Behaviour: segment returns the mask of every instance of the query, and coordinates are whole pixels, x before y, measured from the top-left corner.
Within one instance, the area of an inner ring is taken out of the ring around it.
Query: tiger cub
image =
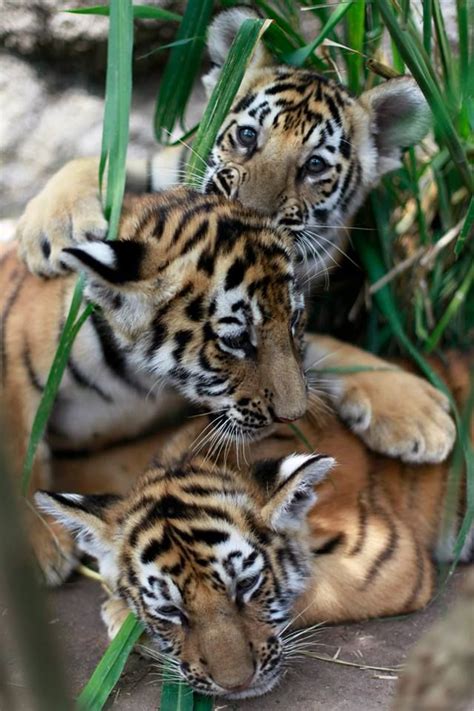
[[[31,480],[30,491],[49,486],[49,450],[93,449],[143,433],[170,408],[170,398],[161,389],[170,384],[188,399],[224,414],[228,428],[235,437],[258,436],[274,421],[295,420],[306,411],[306,384],[302,361],[303,298],[294,277],[291,241],[270,227],[267,220],[220,196],[207,196],[182,188],[168,194],[129,199],[121,224],[118,242],[90,241],[63,251],[62,259],[69,270],[84,272],[86,281],[84,302],[97,305],[75,340],[48,425],[47,436],[40,445]],[[15,244],[4,247],[0,255],[1,368],[3,401],[9,434],[8,443],[14,472],[20,473],[35,412],[39,403],[73,293],[75,274],[56,280],[41,280],[30,274],[19,259]],[[30,512],[31,540],[48,583],[58,583],[66,577],[74,564],[73,545],[62,529],[53,526],[53,534],[38,516]]]
[[[225,452],[218,465],[212,452],[192,454],[206,425],[194,422],[180,430],[172,440],[168,434],[109,452],[82,464],[82,470],[71,473],[68,462],[58,462],[55,486],[83,491],[112,491],[114,495],[53,494],[44,492],[37,495],[39,506],[78,534],[80,548],[98,559],[100,570],[114,595],[103,604],[103,616],[112,637],[131,608],[138,616],[173,668],[198,691],[235,698],[263,694],[279,682],[293,644],[289,627],[406,613],[424,607],[434,593],[435,571],[432,556],[441,526],[447,465],[408,465],[373,454],[333,416],[318,425],[309,415],[297,423],[306,441],[327,454],[309,454],[299,435],[282,424],[265,438],[245,449]],[[463,397],[469,392],[468,369],[460,359],[451,360],[446,374],[455,391]],[[126,466],[129,476],[159,444],[158,458],[127,492],[129,483],[119,481],[118,472]],[[469,537],[462,558],[473,557],[473,536]],[[87,480],[88,472],[94,473],[95,490]]]
[[[48,427],[47,437],[41,444],[34,467],[31,490],[47,486],[49,449],[94,449],[143,433],[171,406],[162,388],[169,383],[188,399],[210,409],[218,420],[220,440],[258,438],[274,422],[299,418],[306,410],[306,377],[321,361],[336,369],[367,365],[375,371],[332,376],[326,380],[335,409],[373,449],[411,461],[442,461],[453,445],[455,431],[446,397],[422,380],[397,368],[388,375],[384,361],[327,337],[308,336],[303,363],[303,297],[295,280],[293,243],[283,228],[274,228],[269,220],[221,196],[207,196],[182,188],[166,194],[127,199],[117,243],[89,240],[61,252],[64,268],[87,273],[85,297],[100,307],[85,324],[75,342]],[[14,246],[6,248],[0,259],[0,292],[2,377],[14,471],[20,471],[31,426],[73,292],[74,277],[40,281],[29,274],[19,260]],[[56,530],[54,540],[43,522],[31,513],[32,538],[40,564],[49,583],[60,582],[74,566],[73,546],[63,530]],[[411,398],[400,403],[399,393],[406,388]],[[432,413],[427,424],[425,412]]]
[[[250,61],[232,106],[221,127],[207,162],[197,169],[202,191],[222,194],[270,217],[274,225],[284,225],[292,234],[307,277],[315,279],[340,260],[347,238],[347,226],[372,187],[388,172],[401,166],[402,149],[415,144],[423,138],[430,126],[430,110],[415,80],[406,76],[383,82],[355,98],[344,86],[311,70],[277,64],[263,44],[259,43]],[[107,225],[102,212],[98,183],[98,159],[79,159],[66,165],[29,204],[19,224],[18,234],[25,259],[33,272],[53,275],[61,272],[60,249],[74,241],[83,241],[87,234],[106,235]],[[129,162],[128,185],[130,190],[162,190],[183,181],[183,167],[189,158],[187,146],[161,150],[149,160]],[[219,13],[209,28],[207,41],[212,67],[203,80],[208,96],[215,86],[233,40],[243,22],[256,14],[247,8],[234,8]]]

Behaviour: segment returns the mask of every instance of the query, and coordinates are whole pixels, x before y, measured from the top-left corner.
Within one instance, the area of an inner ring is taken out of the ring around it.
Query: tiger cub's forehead
[[[169,580],[170,572],[174,580],[189,579],[191,567],[194,572],[193,577],[209,577],[226,588],[242,570],[260,572],[264,563],[257,541],[264,534],[257,520],[249,527],[249,519],[255,516],[253,500],[246,489],[225,472],[213,473],[195,466],[178,468],[171,472],[158,469],[141,484],[140,488],[130,500],[128,510],[123,513],[121,525],[122,556],[131,570],[130,580],[135,580],[139,585],[163,591],[163,580]],[[179,589],[176,585],[167,589],[170,599],[176,597]]]
[[[240,96],[232,108],[230,116],[231,121],[256,127],[261,131],[267,131],[274,135],[284,135],[286,139],[292,138],[294,144],[316,148],[323,143],[337,147],[337,139],[343,131],[348,129],[349,109],[354,103],[354,99],[344,87],[331,80],[309,71],[284,68],[278,68],[270,72],[266,70],[259,74],[244,96]]]

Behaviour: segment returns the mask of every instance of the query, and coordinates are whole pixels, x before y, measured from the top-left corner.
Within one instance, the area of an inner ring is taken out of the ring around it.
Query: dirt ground
[[[359,624],[341,625],[324,628],[318,635],[315,653],[332,657],[339,651],[338,660],[384,668],[383,670],[363,670],[357,667],[311,659],[303,659],[289,671],[279,687],[266,697],[238,702],[218,702],[215,708],[221,711],[287,711],[370,711],[389,709],[397,680],[396,667],[404,661],[406,654],[422,633],[450,604],[464,574],[464,570],[459,570],[445,591],[425,611],[402,618],[382,619]],[[49,621],[55,632],[61,651],[71,691],[76,694],[87,681],[107,646],[105,630],[100,618],[99,609],[103,594],[98,584],[81,576],[77,576],[63,587],[49,593],[50,614]],[[118,711],[158,711],[160,692],[155,670],[149,661],[133,654],[128,663],[127,669],[106,708]],[[15,676],[15,660],[10,658],[11,683],[21,683]]]

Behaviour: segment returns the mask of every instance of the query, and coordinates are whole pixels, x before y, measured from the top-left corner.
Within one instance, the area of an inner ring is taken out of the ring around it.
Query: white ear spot
[[[116,263],[116,256],[112,247],[103,242],[97,241],[80,247],[62,251],[61,256],[61,262],[74,269],[80,268],[84,268],[91,259],[103,266],[111,268],[115,267]],[[85,256],[82,260],[80,255]],[[93,264],[90,265],[93,269]]]
[[[57,518],[60,514],[62,507],[61,501],[57,501],[54,497],[45,492],[38,491],[34,495],[34,499],[37,506],[40,510]],[[61,493],[60,495],[61,499],[69,501],[76,504],[80,504],[84,501],[84,496],[79,494],[65,494]]]
[[[34,500],[39,510],[46,514],[57,515],[57,508],[54,504],[54,500],[47,494],[42,492],[36,492],[34,495]]]
[[[208,32],[208,47],[211,58],[218,66],[222,65],[225,61],[231,44],[243,23],[248,19],[254,19],[259,16],[247,8],[233,8],[225,11],[218,14],[210,25]]]
[[[75,503],[80,503],[84,500],[84,496],[79,494],[61,494],[61,496],[65,499],[66,499]]]
[[[280,476],[280,481],[284,481],[297,471],[303,468],[307,472],[313,475],[311,478],[315,483],[323,478],[326,474],[335,464],[335,459],[327,456],[312,454],[294,454],[285,458],[281,464],[279,472]]]

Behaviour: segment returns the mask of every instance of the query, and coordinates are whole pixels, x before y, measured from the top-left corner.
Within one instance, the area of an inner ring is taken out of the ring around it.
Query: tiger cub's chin
[[[158,646],[160,655],[195,689],[202,693],[238,699],[267,693],[281,677],[288,642],[285,636],[296,597],[304,590],[309,574],[311,557],[304,523],[308,510],[316,500],[315,487],[332,467],[334,460],[323,455],[294,454],[277,459],[257,462],[243,475],[230,468],[218,467],[199,456],[152,468],[140,478],[127,496],[87,496],[38,492],[35,500],[41,510],[59,521],[74,533],[80,548],[97,559],[101,573],[115,595],[102,612],[113,635],[128,609],[134,611]]]

